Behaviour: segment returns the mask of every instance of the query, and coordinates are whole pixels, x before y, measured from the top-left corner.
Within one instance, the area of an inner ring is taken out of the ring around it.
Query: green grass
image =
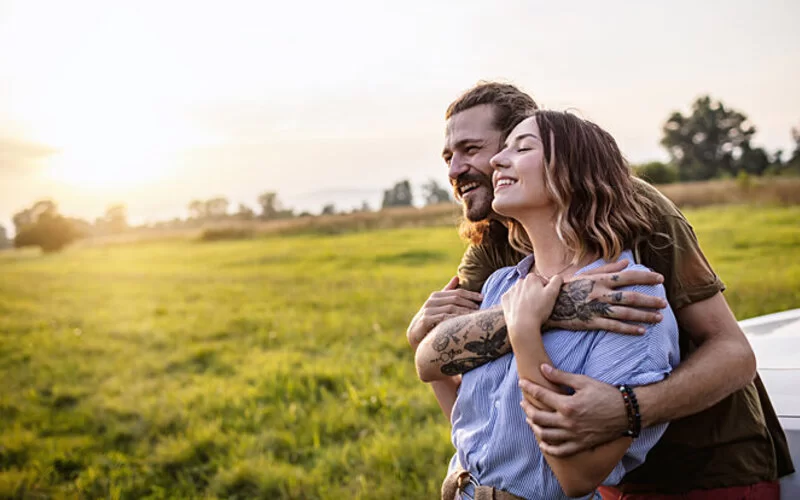
[[[375,498],[435,498],[451,452],[448,427],[427,387],[417,381],[404,333],[408,321],[431,290],[441,288],[453,274],[464,247],[452,227],[377,231],[335,236],[302,236],[208,243],[181,241],[70,249],[56,256],[24,252],[0,252],[0,498]],[[800,206],[782,208],[731,207],[687,212],[711,262],[728,286],[726,297],[739,318],[800,306]]]

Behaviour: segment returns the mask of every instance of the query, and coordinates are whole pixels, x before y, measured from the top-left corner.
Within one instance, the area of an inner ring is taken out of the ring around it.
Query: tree
[[[385,190],[382,203],[383,208],[398,206],[411,206],[413,199],[410,182],[408,180],[404,180],[397,183],[389,190]]]
[[[334,215],[336,214],[335,205],[331,203],[330,203],[323,206],[322,210],[320,215]]]
[[[277,197],[277,193],[273,192],[265,192],[258,196],[258,203],[261,208],[261,212],[260,217],[266,219],[275,218],[280,210],[280,204]]]
[[[236,217],[241,220],[251,220],[255,217],[255,213],[252,208],[244,204],[239,203],[237,212],[236,213]]]
[[[6,229],[1,224],[0,226],[0,249],[5,248],[11,246],[11,242],[8,238]]]
[[[447,190],[443,188],[437,183],[435,179],[430,179],[427,183],[422,186],[423,196],[426,205],[434,205],[451,201],[450,194]]]
[[[217,219],[225,217],[227,213],[229,202],[226,198],[222,197],[217,197],[207,200],[205,203],[205,212],[206,218],[212,218]]]
[[[188,209],[190,218],[195,219],[205,219],[207,215],[206,210],[206,205],[204,201],[198,200],[193,200],[188,204]]]
[[[108,207],[105,212],[104,217],[98,219],[95,225],[104,232],[117,233],[123,232],[128,229],[127,214],[127,207],[123,204],[116,204]]]
[[[87,224],[83,221],[67,219],[59,214],[55,203],[49,200],[45,200],[36,203],[30,208],[16,214],[12,217],[16,227],[16,235],[14,239],[14,247],[39,246],[44,252],[53,252],[59,250],[82,235],[77,223]]]
[[[15,231],[17,234],[26,227],[35,224],[39,217],[45,214],[53,215],[57,214],[57,205],[51,200],[43,200],[35,203],[31,208],[23,210],[13,215],[12,220],[15,226]]]
[[[673,166],[660,162],[655,161],[644,164],[632,166],[632,169],[635,175],[653,184],[667,184],[676,182],[678,179],[678,173]]]
[[[664,136],[661,143],[668,150],[673,162],[677,165],[680,180],[705,180],[724,175],[735,176],[741,165],[739,161],[743,153],[749,146],[749,142],[756,130],[742,113],[725,107],[721,102],[712,100],[709,96],[702,96],[694,102],[690,116],[685,116],[678,112],[673,112],[663,127]]]

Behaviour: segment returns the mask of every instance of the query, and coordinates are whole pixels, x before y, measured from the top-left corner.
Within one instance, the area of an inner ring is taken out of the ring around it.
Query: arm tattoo
[[[571,282],[563,286],[558,296],[552,313],[550,319],[553,321],[560,321],[577,319],[584,322],[590,321],[593,317],[600,316],[607,316],[611,311],[611,306],[606,303],[598,301],[597,299],[587,300],[595,284],[593,280],[584,279]]]
[[[443,374],[450,376],[464,373],[510,352],[511,348],[502,310],[485,311],[470,315],[451,319],[436,332],[432,345],[439,354],[436,359],[430,360],[432,364],[441,365],[440,369]]]
[[[452,341],[455,346],[459,344],[461,340],[458,335],[460,331],[470,323],[470,317],[458,317],[453,319],[445,325],[441,329],[437,334],[433,341],[433,347],[437,352],[441,352],[445,351]]]

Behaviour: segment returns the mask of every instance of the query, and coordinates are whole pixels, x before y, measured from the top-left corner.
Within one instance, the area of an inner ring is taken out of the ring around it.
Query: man
[[[674,205],[643,181],[636,184],[663,216],[656,221],[657,233],[649,243],[636,249],[637,260],[663,275],[667,296],[681,326],[682,363],[667,381],[636,389],[643,426],[672,421],[666,433],[641,466],[626,477],[618,490],[603,493],[612,498],[656,498],[651,493],[691,493],[697,498],[777,498],[777,478],[793,471],[785,439],[760,380],[755,376],[755,360],[748,343],[721,294],[723,286],[704,258],[690,225]],[[420,378],[430,382],[445,414],[449,416],[456,397],[460,374],[510,352],[501,309],[475,312],[483,282],[495,269],[516,264],[522,257],[507,243],[507,231],[499,217],[490,210],[493,197],[489,159],[498,152],[508,132],[537,106],[532,99],[511,85],[489,83],[476,86],[450,105],[446,115],[448,121],[443,155],[456,196],[462,201],[466,220],[461,232],[472,243],[463,257],[458,276],[442,291],[433,293],[409,325],[408,338],[416,353]],[[555,412],[526,409],[543,452],[566,457],[618,438],[628,428],[628,417],[618,389],[588,378],[543,367],[543,375],[553,383],[573,387],[574,395],[564,396],[530,384],[522,388]],[[646,298],[615,291],[618,286],[647,282],[652,276],[628,276],[609,266],[592,275],[581,275],[581,286],[566,282],[551,320],[553,325],[576,330],[602,329],[634,334],[635,327],[622,321],[656,321],[645,308],[661,307]]]

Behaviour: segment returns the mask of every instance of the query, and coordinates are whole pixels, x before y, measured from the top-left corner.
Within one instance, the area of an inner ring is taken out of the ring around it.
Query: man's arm
[[[661,309],[667,305],[663,299],[639,293],[616,291],[619,287],[660,283],[662,277],[657,273],[635,270],[620,272],[628,263],[623,260],[580,275],[577,279],[564,284],[559,293],[556,305],[546,326],[574,330],[606,330],[626,334],[640,334],[644,331],[642,327],[627,322],[639,322],[654,323],[660,321],[660,316],[650,309]],[[438,324],[424,337],[416,351],[417,370],[421,380],[428,382],[463,373],[482,365],[511,351],[504,318],[500,306],[467,314],[445,320]]]
[[[720,292],[707,299],[693,303],[677,311],[676,316],[681,327],[690,333],[690,339],[700,347],[678,366],[670,377],[659,383],[636,388],[636,392],[640,407],[643,427],[673,420],[697,413],[714,405],[735,391],[747,385],[755,375],[755,358],[747,340]],[[523,381],[521,385],[526,399],[539,402],[553,408],[553,412],[540,411],[528,402],[523,402],[523,406],[544,451],[555,456],[568,456],[614,439],[627,428],[627,415],[616,388],[581,375],[569,374],[553,369],[542,373],[551,383],[568,385],[576,389],[572,396],[564,397],[544,387]]]
[[[677,419],[700,412],[714,405],[732,393],[744,387],[752,381],[756,373],[755,355],[722,294],[718,293],[708,299],[691,304],[679,310],[676,314],[679,323],[690,335],[692,342],[698,345],[698,349],[679,366],[670,378],[661,383],[642,388],[639,400],[643,413],[643,425],[651,425]]]

